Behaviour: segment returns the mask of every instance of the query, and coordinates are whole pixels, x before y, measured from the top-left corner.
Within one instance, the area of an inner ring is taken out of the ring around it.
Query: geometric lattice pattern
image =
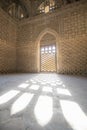
[[[41,49],[41,71],[44,72],[55,72],[56,70],[56,54],[55,43],[54,45],[46,46],[42,46]]]

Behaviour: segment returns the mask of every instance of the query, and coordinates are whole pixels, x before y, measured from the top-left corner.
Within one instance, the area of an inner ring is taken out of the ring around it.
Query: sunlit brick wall
[[[37,72],[37,54],[38,46],[36,43],[36,41],[41,32],[47,28],[49,28],[57,32],[58,36],[57,35],[58,40],[57,45],[58,43],[57,50],[58,48],[57,65],[57,72],[62,73],[69,73],[76,74],[87,73],[87,4],[86,0],[83,0],[83,2],[79,2],[69,5],[68,5],[65,7],[52,14],[42,15],[44,16],[38,16],[34,18],[25,20],[21,22],[19,22],[18,30],[17,47],[17,70],[20,72]]]
[[[9,19],[11,18],[4,13],[6,12],[3,12],[0,8],[0,73],[5,73],[12,72],[16,71],[16,26],[13,20],[11,19]]]

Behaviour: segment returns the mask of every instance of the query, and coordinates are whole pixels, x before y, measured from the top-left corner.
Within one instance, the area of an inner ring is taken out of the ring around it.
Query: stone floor
[[[42,74],[24,74],[4,75],[0,75],[0,130],[87,130],[87,78],[85,77],[64,75],[52,74],[44,74],[40,73]]]

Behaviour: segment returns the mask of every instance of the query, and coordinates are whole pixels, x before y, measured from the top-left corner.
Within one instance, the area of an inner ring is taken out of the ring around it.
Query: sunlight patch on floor
[[[61,81],[57,81],[56,84],[58,85],[62,85],[64,83]]]
[[[20,88],[26,88],[30,85],[28,83],[24,83],[18,86]]]
[[[40,86],[38,85],[31,85],[29,88],[29,89],[38,90]]]
[[[61,107],[63,112],[63,114],[68,123],[70,124],[73,129],[74,130],[87,130],[87,117],[78,104],[72,101],[62,100],[60,100]]]
[[[69,90],[62,88],[57,88],[57,93],[63,95],[72,96],[70,92],[69,91]]]
[[[11,90],[9,91],[3,95],[1,96],[0,97],[0,104],[3,104],[7,102],[17,95],[18,94],[21,92],[17,90]]]
[[[49,124],[47,123],[51,120],[53,113],[53,101],[51,97],[45,96],[40,96],[38,100],[34,110],[35,116],[37,120],[37,123],[38,121],[39,125],[44,126],[47,124]]]
[[[25,93],[17,99],[13,104],[11,108],[11,115],[13,115],[25,109],[30,102],[34,95],[35,94]]]
[[[55,86],[56,86],[56,83],[50,83],[50,85]]]
[[[47,86],[46,86],[44,87],[43,87],[42,91],[47,92],[52,92],[52,88]]]

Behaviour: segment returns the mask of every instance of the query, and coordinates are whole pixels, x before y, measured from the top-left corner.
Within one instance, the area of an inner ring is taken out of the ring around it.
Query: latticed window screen
[[[41,46],[41,71],[44,72],[55,72],[56,70],[56,49],[55,44],[53,45],[45,46]]]

